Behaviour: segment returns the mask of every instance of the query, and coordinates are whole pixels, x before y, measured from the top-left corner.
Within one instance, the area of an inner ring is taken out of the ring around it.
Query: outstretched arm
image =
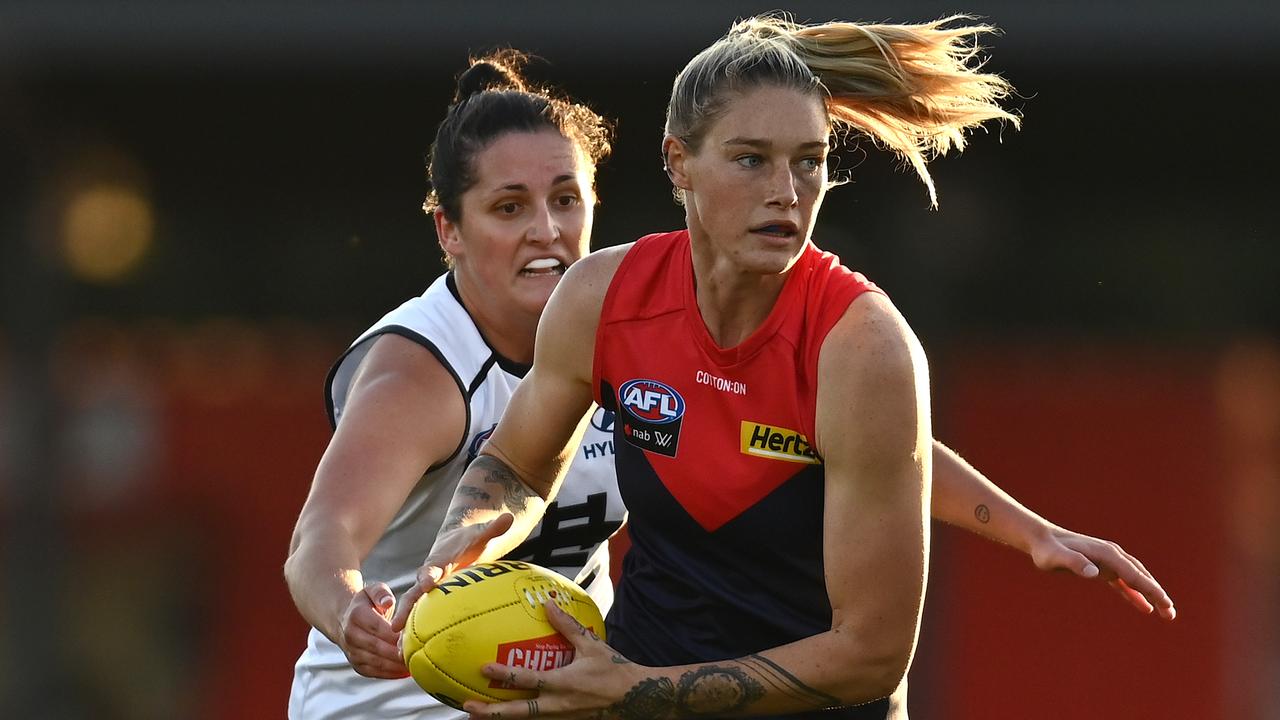
[[[934,472],[932,517],[1018,549],[1029,555],[1039,569],[1051,571],[1069,571],[1083,578],[1104,580],[1138,610],[1172,620],[1177,615],[1172,600],[1152,575],[1138,559],[1113,542],[1085,535],[1057,526],[1025,507],[940,441],[933,440]]]
[[[389,621],[394,609],[393,591],[380,579],[363,578],[360,566],[425,470],[454,451],[465,430],[465,407],[460,388],[434,355],[415,343],[393,334],[378,338],[354,376],[343,416],[320,462],[296,526],[284,570],[296,607],[307,621],[343,649],[354,669],[364,676],[390,678],[408,675]]]

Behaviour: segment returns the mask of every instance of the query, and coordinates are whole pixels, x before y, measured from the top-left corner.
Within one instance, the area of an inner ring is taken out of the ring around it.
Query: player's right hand
[[[390,623],[393,632],[398,633],[403,630],[413,606],[419,597],[435,587],[438,582],[459,568],[474,564],[480,557],[489,541],[501,536],[511,528],[514,518],[510,513],[503,513],[491,521],[467,525],[446,532],[438,536],[429,554],[418,571],[416,582],[400,599]]]
[[[1144,614],[1154,614],[1165,620],[1174,620],[1177,614],[1172,599],[1141,561],[1114,542],[1086,535],[1056,526],[1051,526],[1049,530],[1033,542],[1030,551],[1034,563],[1042,570],[1065,570],[1085,579],[1097,578],[1106,582],[1131,605]]]
[[[356,673],[367,677],[392,679],[407,677],[409,674],[398,645],[398,632],[392,629],[391,620],[395,610],[396,602],[393,594],[386,584],[380,582],[369,584],[353,595],[340,621],[341,636],[340,645]]]

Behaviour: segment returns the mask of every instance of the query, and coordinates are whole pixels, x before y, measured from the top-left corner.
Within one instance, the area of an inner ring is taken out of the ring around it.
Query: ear
[[[443,209],[437,208],[432,215],[439,243],[444,252],[455,258],[463,254],[464,249],[459,226],[456,222],[447,217]]]
[[[675,187],[682,190],[692,190],[686,170],[686,162],[692,155],[683,140],[672,135],[668,135],[663,138],[662,149],[666,173]]]

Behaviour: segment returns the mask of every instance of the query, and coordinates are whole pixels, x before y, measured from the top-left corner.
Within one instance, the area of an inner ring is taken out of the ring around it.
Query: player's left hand
[[[1066,570],[1086,579],[1098,578],[1105,581],[1139,611],[1148,614],[1154,612],[1161,618],[1172,620],[1176,617],[1176,610],[1172,600],[1152,575],[1138,559],[1113,542],[1081,534],[1052,525],[1048,531],[1035,540],[1029,551],[1037,567],[1043,570]]]
[[[485,666],[481,671],[487,678],[506,682],[514,687],[537,690],[539,694],[535,699],[490,703],[467,701],[463,707],[473,718],[496,719],[543,717],[600,719],[613,716],[611,708],[634,686],[649,676],[644,666],[634,664],[611,648],[591,630],[560,609],[552,601],[544,604],[551,625],[572,643],[575,649],[575,659],[563,668],[547,671],[536,671],[493,663]]]

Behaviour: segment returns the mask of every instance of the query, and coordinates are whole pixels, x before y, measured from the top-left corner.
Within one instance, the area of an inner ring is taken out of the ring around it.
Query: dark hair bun
[[[523,54],[513,50],[503,50],[472,60],[471,66],[458,77],[454,102],[459,103],[478,93],[488,90],[500,91],[505,90],[525,91],[527,86],[519,71],[527,59]]]

